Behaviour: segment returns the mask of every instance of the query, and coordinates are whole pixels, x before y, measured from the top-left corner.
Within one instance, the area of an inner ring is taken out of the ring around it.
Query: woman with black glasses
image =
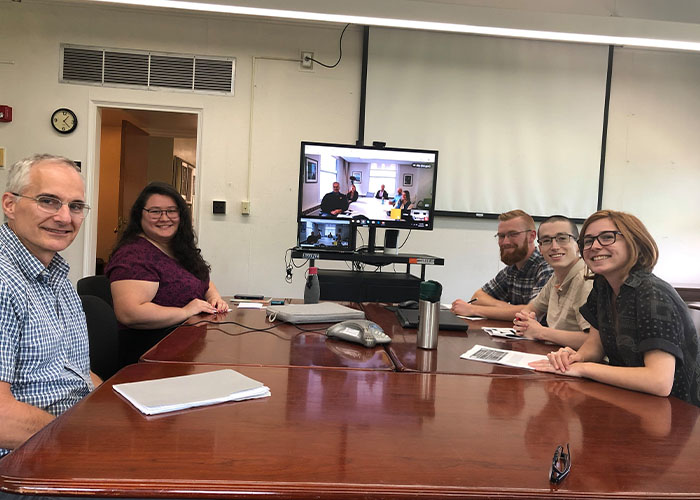
[[[204,313],[212,314],[226,312],[229,308],[210,279],[210,268],[197,247],[190,210],[178,192],[169,184],[154,182],[145,187],[131,207],[129,223],[116,244],[105,271],[110,281],[115,314],[122,327],[120,338],[123,363],[136,362],[138,357],[160,340],[176,325],[197,314]]]
[[[653,238],[639,219],[629,214],[610,210],[603,210],[595,213],[586,220],[582,228],[579,243],[584,260],[591,272],[595,274],[593,289],[586,303],[581,308],[581,313],[591,326],[588,338],[578,350],[566,347],[548,355],[548,359],[530,364],[538,370],[588,378],[624,388],[661,396],[672,395],[700,407],[700,364],[697,334],[686,305],[671,285],[652,274],[658,255],[658,248]],[[601,363],[606,355],[609,360],[608,364]]]

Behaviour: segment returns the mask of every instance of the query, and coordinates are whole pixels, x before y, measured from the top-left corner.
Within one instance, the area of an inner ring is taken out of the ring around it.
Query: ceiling
[[[659,38],[700,41],[700,1],[696,0],[188,0],[184,2],[164,1],[194,6],[201,4],[295,11],[340,15],[391,18],[496,27],[582,33],[618,36]],[[116,5],[113,0],[21,0],[26,3],[57,3]],[[196,14],[219,17],[231,14],[197,12]],[[173,10],[174,13],[195,14],[192,10]],[[118,8],[139,9],[144,7],[122,5]],[[270,13],[270,18],[275,18],[275,13]]]

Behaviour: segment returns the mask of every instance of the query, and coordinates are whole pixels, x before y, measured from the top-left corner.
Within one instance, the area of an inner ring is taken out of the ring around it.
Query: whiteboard
[[[436,210],[474,214],[498,214],[518,207],[535,216],[560,214],[583,219],[597,209],[608,47],[600,46],[381,28],[373,28],[370,32],[366,107],[365,142],[382,141],[393,147],[410,147],[439,150],[438,180],[435,202]]]

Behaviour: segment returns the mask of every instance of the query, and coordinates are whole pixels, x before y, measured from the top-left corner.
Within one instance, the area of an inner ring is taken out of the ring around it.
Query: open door
[[[184,170],[179,166],[184,161],[194,170],[196,163],[198,114],[192,113],[172,112],[117,108],[100,108],[99,181],[97,236],[95,259],[96,274],[100,274],[110,255],[120,233],[128,222],[130,209],[141,190],[151,181],[161,181],[178,186],[176,181],[182,183]],[[194,183],[190,182],[184,198],[191,204],[194,196]],[[194,181],[195,176],[193,172],[188,178]],[[175,168],[175,157],[180,161]]]
[[[143,130],[129,122],[125,120],[122,121],[119,188],[118,224],[115,233],[120,233],[128,223],[130,210],[139,193],[147,183],[149,144],[149,134]]]

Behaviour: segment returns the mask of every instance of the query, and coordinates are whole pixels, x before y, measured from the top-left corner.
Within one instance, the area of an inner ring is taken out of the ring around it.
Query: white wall
[[[0,61],[14,61],[14,64],[0,64],[0,102],[13,106],[14,121],[0,127],[0,144],[6,147],[8,164],[37,151],[47,151],[82,160],[88,180],[88,200],[96,207],[95,161],[87,156],[94,148],[98,105],[201,112],[201,147],[198,153],[197,226],[203,255],[212,264],[214,280],[223,294],[257,291],[280,296],[302,297],[303,278],[297,278],[291,287],[284,282],[284,251],[296,243],[296,220],[299,144],[302,139],[346,143],[355,141],[359,108],[361,30],[352,28],[345,33],[343,60],[335,70],[300,71],[298,60],[301,49],[313,50],[318,60],[336,61],[341,26],[313,27],[304,24],[264,23],[227,17],[219,19],[141,11],[136,13],[117,8],[2,2],[0,8],[4,29],[0,31]],[[63,43],[237,57],[234,97],[58,84],[59,47]],[[69,107],[78,113],[78,131],[66,137],[53,132],[49,123],[49,114],[58,107]],[[92,212],[72,246],[64,252],[71,265],[72,281],[93,271],[83,267],[85,228],[97,215]],[[211,200],[228,200],[226,216],[211,215]],[[252,215],[240,215],[240,200],[251,199]],[[0,171],[0,185],[5,183],[6,171]],[[249,141],[253,149],[249,176]],[[255,57],[255,83],[251,85]],[[66,33],[63,24],[75,27]]]
[[[96,107],[104,105],[196,112],[200,113],[200,148],[198,152],[197,223],[202,251],[213,267],[213,277],[222,293],[255,292],[294,297],[302,296],[303,272],[297,269],[293,285],[284,284],[283,252],[295,244],[300,140],[355,143],[359,105],[361,32],[356,26],[345,32],[342,63],[334,70],[300,71],[296,61],[300,50],[313,50],[317,59],[335,62],[340,28],[254,21],[229,17],[212,18],[140,11],[136,13],[117,8],[6,2],[0,4],[0,18],[4,21],[0,36],[0,61],[15,61],[11,64],[0,63],[0,102],[13,106],[14,122],[0,125],[0,145],[7,147],[8,164],[37,151],[48,151],[82,160],[90,184],[88,198],[96,206],[95,162],[88,154],[95,155]],[[611,108],[611,125],[604,205],[637,213],[657,236],[663,253],[658,274],[675,283],[700,283],[700,270],[692,265],[680,267],[677,262],[691,262],[698,249],[697,233],[698,193],[700,147],[694,137],[700,110],[696,95],[699,66],[696,54],[637,52],[617,57],[613,97],[619,99]],[[131,48],[237,57],[235,97],[210,96],[58,84],[59,43]],[[403,251],[435,254],[446,258],[446,266],[429,268],[427,277],[444,283],[444,301],[469,295],[499,269],[494,221],[439,218],[433,232],[414,231]],[[65,106],[77,111],[79,130],[67,137],[52,132],[48,118],[53,109]],[[71,280],[92,272],[83,266],[83,252],[95,242],[84,242],[83,231],[65,254],[72,266]],[[211,200],[228,200],[226,216],[211,215]],[[251,200],[251,216],[240,215],[239,202],[245,199]],[[65,23],[75,27],[67,32],[60,27]],[[5,183],[5,171],[0,170],[0,185]],[[630,181],[630,165],[636,166]]]
[[[700,285],[700,221],[700,144],[698,140],[700,119],[700,54],[649,51],[619,48],[615,50],[610,112],[603,207],[627,211],[635,214],[645,223],[657,242],[660,252],[660,260],[654,272],[675,285]]]

